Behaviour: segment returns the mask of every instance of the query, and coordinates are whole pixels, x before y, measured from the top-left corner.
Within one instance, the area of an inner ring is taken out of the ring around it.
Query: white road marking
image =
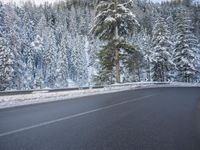
[[[155,94],[153,95],[148,95],[143,97],[135,98],[134,100],[130,100],[124,101],[120,103],[118,103],[111,105],[103,107],[96,109],[81,113],[76,114],[61,118],[50,121],[45,122],[38,124],[27,127],[22,128],[20,129],[14,130],[7,132],[4,133],[0,133],[0,137],[6,136],[21,132],[29,130],[40,127],[48,125],[59,122],[70,119],[78,117],[92,113],[97,112],[103,110],[109,109],[120,105],[126,104],[132,102],[138,101],[144,99],[154,96],[155,96]]]

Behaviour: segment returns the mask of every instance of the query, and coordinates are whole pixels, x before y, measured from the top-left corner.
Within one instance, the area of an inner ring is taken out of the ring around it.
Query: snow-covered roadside
[[[31,94],[23,95],[1,96],[0,99],[0,109],[13,107],[18,106],[34,104],[41,103],[70,99],[87,96],[101,94],[112,93],[117,92],[134,89],[152,88],[167,87],[200,87],[200,85],[198,84],[177,83],[169,83],[165,84],[153,83],[145,82],[147,83],[133,83],[121,84],[117,84],[100,89],[96,89],[78,90],[74,91],[56,92],[44,92],[46,91],[38,92],[34,92]]]
[[[26,105],[41,103],[56,101],[63,100],[71,99],[81,97],[93,95],[102,94],[111,93],[128,90],[132,88],[130,86],[128,87],[119,87],[111,88],[109,87],[100,89],[96,89],[78,90],[74,91],[56,92],[33,92],[32,94],[20,95],[2,96],[0,96],[0,109]]]

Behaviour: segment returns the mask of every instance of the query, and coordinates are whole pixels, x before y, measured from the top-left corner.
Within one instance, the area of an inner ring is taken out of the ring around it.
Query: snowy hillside
[[[65,2],[58,2],[52,5],[46,3],[40,6],[28,3],[19,6],[11,3],[7,4],[0,4],[0,91],[9,90],[22,90],[52,88],[77,87],[95,85],[103,85],[112,84],[116,82],[121,82],[164,81],[200,82],[200,28],[200,6],[191,4],[186,0],[181,4],[177,2],[171,3],[155,4],[151,2],[142,0],[132,1],[126,0],[122,0],[115,4],[113,0],[108,1],[102,0],[97,3],[93,0],[69,0]]]

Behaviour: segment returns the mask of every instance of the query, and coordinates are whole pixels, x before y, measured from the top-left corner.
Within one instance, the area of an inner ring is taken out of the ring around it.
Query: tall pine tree
[[[120,53],[121,49],[126,49],[122,43],[126,42],[125,46],[127,43],[126,39],[128,36],[133,34],[136,26],[139,26],[135,16],[128,7],[131,5],[131,1],[130,1],[126,3],[119,3],[118,0],[110,0],[108,1],[102,0],[100,1],[99,1],[97,6],[96,9],[96,13],[95,22],[92,31],[94,37],[98,37],[100,40],[108,42],[108,43],[105,47],[104,51],[107,51],[108,48],[112,52],[108,52],[113,56],[113,60],[111,65],[110,67],[115,70],[115,75],[114,73],[115,81],[119,83],[121,79],[120,78]],[[105,52],[105,55],[107,55],[107,52]]]
[[[171,71],[174,65],[172,59],[172,43],[170,37],[171,37],[170,33],[168,29],[168,26],[164,18],[160,17],[156,20],[153,30],[152,45],[153,52],[151,58],[153,66],[152,68],[153,78],[154,81],[163,81],[161,82],[167,81],[171,79]]]
[[[175,61],[178,73],[177,80],[184,82],[193,82],[196,80],[198,71],[197,70],[197,59],[198,61],[197,54],[199,49],[198,46],[198,41],[196,37],[193,33],[192,31],[193,29],[191,20],[190,13],[186,8],[181,8],[179,13],[177,14],[176,21],[176,28],[177,26],[176,33],[176,39],[177,41],[175,47]]]

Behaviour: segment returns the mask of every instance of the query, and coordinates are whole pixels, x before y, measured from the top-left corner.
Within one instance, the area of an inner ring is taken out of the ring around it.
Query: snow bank
[[[4,108],[8,108],[18,106],[28,105],[33,104],[49,102],[55,101],[64,100],[81,97],[99,94],[104,94],[113,92],[117,92],[127,90],[131,88],[129,87],[124,88],[120,87],[111,88],[107,87],[106,87],[101,89],[96,89],[78,90],[74,91],[56,92],[40,91],[31,93],[33,94],[18,95],[4,96],[0,96],[0,109]]]
[[[1,96],[0,99],[0,109],[18,106],[34,104],[41,103],[64,100],[81,97],[93,95],[100,94],[112,93],[122,91],[134,89],[152,88],[167,87],[200,87],[200,84],[177,83],[172,83],[148,82],[140,82],[136,83],[115,84],[108,86],[107,86],[101,89],[94,89],[78,90],[74,91],[54,92],[48,92],[48,90],[44,91],[36,91],[31,94],[21,95]]]

